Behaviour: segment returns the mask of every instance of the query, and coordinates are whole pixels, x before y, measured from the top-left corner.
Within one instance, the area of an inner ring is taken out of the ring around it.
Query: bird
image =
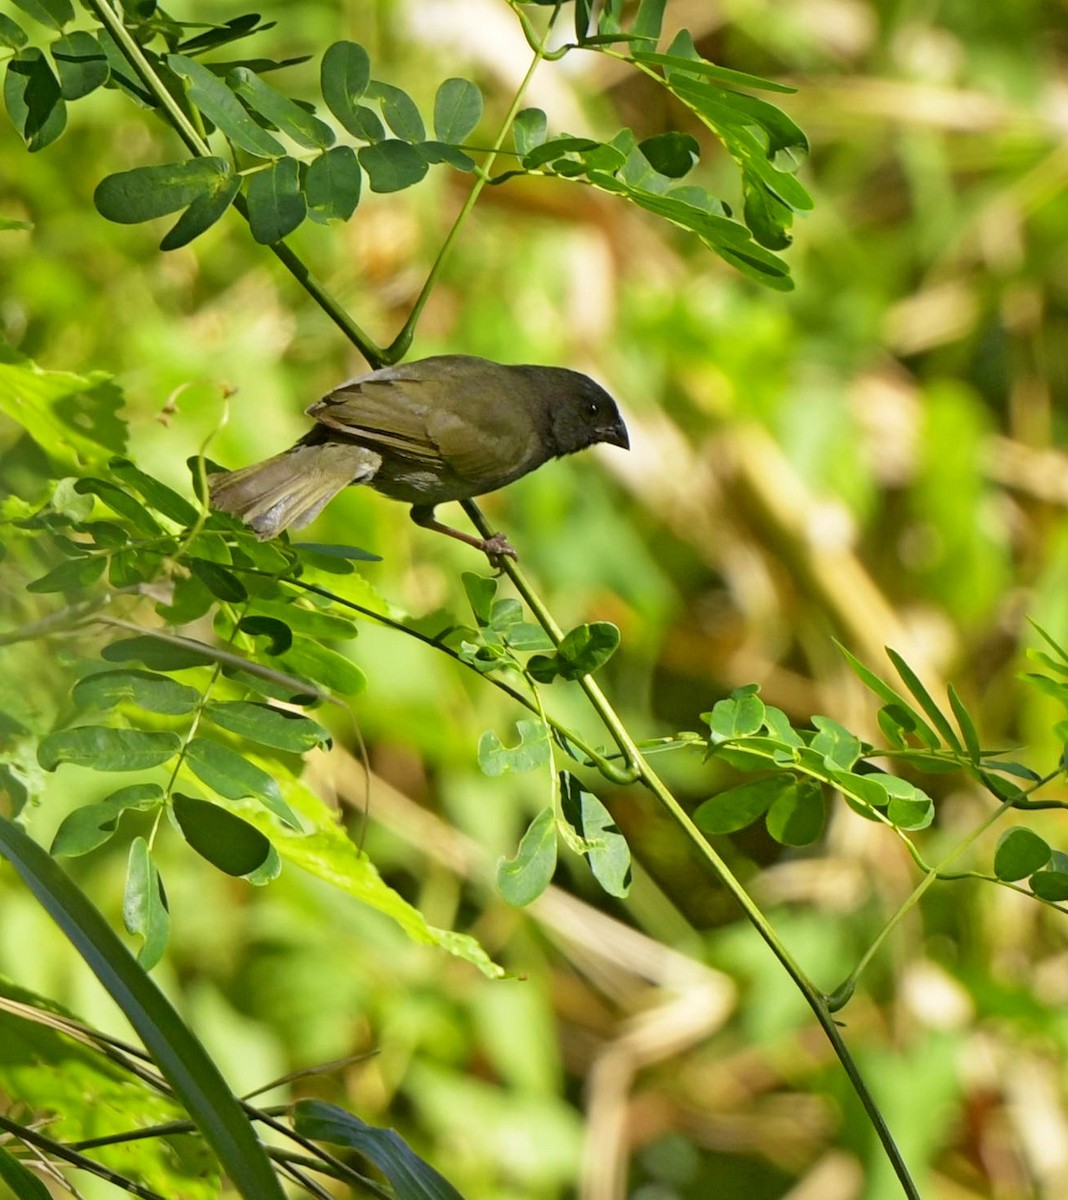
[[[308,524],[345,487],[363,483],[384,495],[408,504],[413,522],[476,547],[494,561],[518,557],[503,533],[478,538],[435,520],[435,507],[449,501],[472,499],[511,483],[549,461],[602,442],[629,450],[629,434],[613,398],[599,385],[581,372],[555,366],[502,364],[478,357],[453,353],[379,368],[341,384],[305,410],[315,424],[294,446],[259,463],[232,471],[218,471],[208,476],[209,499],[214,509],[237,516],[263,541]]]

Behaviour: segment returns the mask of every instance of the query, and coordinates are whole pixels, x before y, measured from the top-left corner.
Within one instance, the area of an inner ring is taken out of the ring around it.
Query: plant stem
[[[459,213],[441,245],[421,290],[402,328],[386,352],[388,362],[396,362],[406,353],[411,344],[418,321],[455,241],[489,179],[490,172],[535,73],[545,55],[544,49],[539,45],[534,47],[534,55],[526,73],[517,90],[496,138],[483,163]]]
[[[167,119],[192,155],[196,157],[211,157],[212,150],[158,76],[139,45],[126,28],[120,15],[108,0],[87,0],[88,5],[108,31],[149,92],[154,96]],[[378,368],[395,359],[390,359],[349,315],[344,308],[313,275],[308,267],[284,241],[277,241],[268,247],[374,368]],[[234,207],[247,222],[248,212],[244,198],[240,195],[235,198]]]
[[[658,801],[685,836],[708,870],[731,895],[804,997],[843,1067],[876,1132],[906,1196],[911,1200],[921,1200],[920,1195],[882,1114],[841,1035],[824,995],[814,986],[745,889],[642,754],[620,718],[595,682],[587,676],[580,680],[587,697],[618,745],[631,770],[630,778],[639,780]],[[563,634],[545,604],[513,560],[505,558],[503,568],[547,634],[558,644]],[[490,536],[491,528],[477,505],[469,500],[462,502],[465,510],[483,537]]]

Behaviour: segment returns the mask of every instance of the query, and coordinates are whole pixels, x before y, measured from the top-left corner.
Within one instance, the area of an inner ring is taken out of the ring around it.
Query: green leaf
[[[179,47],[183,52],[201,52],[245,38],[256,32],[264,31],[273,27],[273,22],[260,25],[260,14],[250,13],[227,20],[224,24],[216,26],[181,43]]]
[[[514,859],[500,858],[497,867],[497,888],[508,903],[518,907],[526,906],[538,898],[550,884],[556,867],[557,851],[556,818],[552,806],[548,806],[538,813],[525,831]]]
[[[100,44],[88,31],[75,31],[53,42],[50,49],[57,68],[63,99],[71,102],[87,95],[107,82],[110,72],[106,56]]]
[[[398,139],[388,139],[361,148],[358,152],[359,162],[368,176],[371,190],[378,193],[389,193],[405,189],[421,181],[429,169],[425,159],[414,146]]]
[[[910,831],[927,828],[932,822],[934,814],[933,800],[922,791],[907,781],[895,776],[886,775],[881,777],[880,782],[890,797],[887,813],[888,821],[897,828]]]
[[[142,783],[128,786],[113,792],[102,801],[75,809],[64,818],[54,836],[50,850],[51,854],[63,856],[79,856],[92,851],[107,842],[117,830],[120,817],[126,810],[147,811],[158,806],[164,798],[164,789],[156,783]]]
[[[284,1200],[281,1188],[263,1148],[244,1113],[223,1080],[217,1067],[165,997],[137,964],[104,919],[53,860],[14,823],[0,817],[0,852],[11,862],[29,889],[60,927],[125,1014],[157,1066],[219,1160],[243,1200]]]
[[[264,648],[267,655],[276,656],[283,654],[293,645],[293,631],[284,621],[264,616],[254,615],[241,618],[237,623],[237,630],[255,637],[267,637],[270,643]]]
[[[475,162],[471,157],[453,145],[438,141],[424,141],[414,144],[414,148],[420,154],[427,163],[431,165],[445,163],[461,171],[470,172],[475,169]]]
[[[648,65],[659,65],[712,79],[730,86],[738,86],[787,94],[797,92],[795,87],[771,81],[762,77],[714,65],[701,59],[694,60],[671,53],[659,53],[641,50],[632,50],[631,57],[634,61]]]
[[[19,51],[8,61],[4,84],[4,102],[13,124],[26,143],[30,152],[39,151],[57,139],[65,129],[67,116],[60,84],[41,50],[35,47],[28,47]]]
[[[1004,881],[1016,881],[1032,874],[1046,866],[1051,861],[1052,849],[1045,840],[1028,828],[1018,826],[1006,830],[999,839],[995,853],[993,868],[997,878]]]
[[[147,971],[157,964],[163,955],[169,936],[170,922],[168,906],[164,889],[147,843],[143,837],[138,836],[131,843],[128,860],[123,902],[123,921],[128,932],[143,939],[137,958],[139,965]]]
[[[306,217],[306,201],[300,188],[299,165],[296,159],[287,156],[277,159],[264,168],[247,177],[246,187],[250,227],[254,239],[261,244],[274,244],[296,229]]]
[[[455,144],[462,143],[478,124],[483,112],[483,100],[479,88],[471,81],[460,78],[445,79],[437,90],[434,107],[434,129],[436,138],[443,142]]]
[[[1029,880],[1029,886],[1035,895],[1045,900],[1053,902],[1062,902],[1068,900],[1068,856],[1058,851],[1052,851],[1050,866],[1034,873]]]
[[[516,152],[521,159],[525,158],[529,153],[546,141],[548,126],[546,113],[541,108],[528,108],[519,112],[514,119],[512,129]]]
[[[86,556],[69,559],[50,571],[26,585],[26,591],[33,593],[47,593],[77,591],[88,587],[102,576],[108,561],[103,555],[90,557]]]
[[[783,203],[758,180],[754,182],[748,171],[743,170],[743,211],[745,222],[761,245],[772,250],[782,250],[792,244],[792,236],[786,231],[792,226],[793,210]]]
[[[492,606],[498,585],[496,578],[481,576],[471,572],[462,572],[461,580],[477,624],[481,627],[489,626],[491,622]]]
[[[366,678],[362,670],[342,654],[303,637],[297,637],[288,651],[277,660],[285,669],[322,687],[341,694],[354,694],[363,690],[366,685]]]
[[[670,178],[679,178],[687,174],[699,160],[700,148],[695,138],[688,134],[672,131],[646,139],[639,143],[637,148],[657,172]]]
[[[0,1180],[7,1185],[16,1200],[51,1200],[51,1194],[41,1180],[0,1144]]]
[[[887,646],[886,652],[905,684],[948,746],[958,752],[963,752],[963,745],[946,717],[939,708],[916,674],[899,653]]]
[[[632,24],[631,33],[636,37],[651,42],[654,49],[661,32],[664,13],[667,0],[640,0],[637,13]]]
[[[750,736],[759,732],[765,722],[765,707],[759,696],[753,691],[739,689],[729,698],[717,702],[711,712],[701,714],[701,719],[709,725],[711,742],[715,744],[735,738]]]
[[[307,607],[303,604],[265,599],[255,599],[247,610],[250,616],[267,616],[282,622],[294,632],[306,634],[313,639],[348,640],[357,637],[357,629],[350,620],[335,613]]]
[[[974,722],[954,686],[950,683],[947,689],[950,704],[964,740],[968,755],[973,763],[979,763],[982,753],[979,738]]]
[[[578,626],[567,633],[560,643],[554,655],[538,655],[531,659],[528,665],[531,675],[540,682],[549,682],[557,675],[566,680],[575,680],[595,672],[614,654],[620,643],[619,629],[613,623],[601,621]]]
[[[488,776],[494,777],[507,773],[533,770],[549,761],[551,754],[549,727],[541,720],[522,719],[515,724],[520,738],[517,746],[505,747],[494,730],[486,731],[481,735],[478,746],[478,760],[481,770]]]
[[[773,801],[767,813],[766,824],[769,835],[782,845],[798,847],[811,844],[821,835],[826,817],[826,807],[822,789],[813,779],[795,779]]]
[[[201,651],[196,644],[185,638],[180,644],[148,635],[140,635],[111,643],[103,648],[101,655],[105,660],[113,662],[139,661],[148,668],[165,671],[179,670],[215,663],[215,657],[206,645]]]
[[[336,146],[322,154],[309,164],[302,185],[308,209],[326,219],[348,220],[357,208],[361,192],[362,172],[355,152],[348,146]]]
[[[828,766],[849,770],[861,756],[862,748],[860,740],[852,733],[830,718],[815,715],[811,720],[818,732],[813,738],[810,744],[812,750],[821,755]]]
[[[229,73],[226,82],[232,90],[246,105],[306,149],[324,149],[334,144],[335,136],[331,128],[245,67],[238,67]]]
[[[304,1137],[353,1149],[373,1163],[389,1182],[398,1200],[463,1200],[459,1192],[443,1177],[414,1153],[394,1130],[370,1126],[338,1107],[318,1100],[300,1100],[293,1107],[293,1122],[295,1131]]]
[[[197,521],[199,514],[197,509],[187,500],[161,481],[142,471],[127,459],[116,457],[110,461],[109,466],[114,476],[123,483],[137,491],[153,509],[181,525],[190,526]]]
[[[97,496],[114,511],[130,520],[139,531],[151,537],[157,536],[164,532],[156,521],[140,502],[122,488],[111,482],[91,477],[84,477],[77,480],[74,490],[79,494],[89,494]]]
[[[236,173],[218,177],[213,190],[196,198],[175,224],[161,240],[159,249],[166,252],[183,247],[206,231],[222,217],[236,198],[241,188],[242,177]]]
[[[603,144],[590,138],[562,135],[539,144],[524,155],[522,161],[523,166],[529,170],[535,170],[573,153],[579,153],[599,149]]]
[[[885,706],[891,710],[890,714],[899,725],[908,732],[914,732],[931,748],[937,748],[940,743],[936,733],[920,716],[903,697],[871,671],[840,643],[836,642],[838,648],[853,671],[868,688],[883,701]],[[901,720],[903,716],[908,717],[908,724]]]
[[[231,90],[208,69],[194,60],[179,54],[168,54],[165,61],[170,69],[187,82],[189,98],[198,109],[213,122],[231,143],[255,157],[272,158],[284,156],[285,150],[281,144],[254,121]]]
[[[566,772],[561,772],[562,809],[564,817],[579,836],[592,844],[586,852],[592,874],[608,894],[620,898],[627,896],[631,885],[631,857],[628,844],[610,813],[598,798],[582,788],[578,780]]]
[[[236,800],[251,797],[260,801],[283,822],[294,829],[300,829],[300,822],[283,799],[279,786],[273,777],[229,747],[207,738],[197,737],[190,742],[186,750],[186,762],[197,778],[227,799]]]
[[[340,41],[330,46],[323,56],[320,79],[323,97],[329,109],[347,131],[357,137],[366,138],[366,119],[361,116],[357,102],[364,94],[370,81],[370,59],[365,49],[355,42]]]
[[[305,716],[259,703],[235,701],[210,703],[205,710],[208,717],[217,725],[261,745],[296,753],[303,753],[319,746],[329,746],[332,741],[330,733],[316,722]]]
[[[94,204],[103,217],[114,222],[127,224],[138,223],[178,211],[205,197],[214,197],[222,184],[229,183],[232,168],[224,158],[206,157],[155,166],[140,167],[105,177],[94,191]]]
[[[426,136],[425,127],[416,105],[409,95],[399,87],[378,81],[373,81],[368,85],[367,94],[369,98],[377,98],[380,102],[383,116],[388,126],[399,139],[406,142],[422,142]]]
[[[54,771],[64,762],[100,771],[126,771],[147,770],[160,765],[174,756],[181,746],[181,740],[175,732],[152,732],[96,726],[81,726],[51,733],[42,738],[37,754],[39,764],[45,771]]]
[[[247,599],[248,593],[242,582],[230,571],[218,563],[197,557],[191,556],[188,560],[188,565],[193,573],[217,599],[230,603],[242,603]]]
[[[14,5],[33,19],[60,32],[63,26],[74,20],[74,11],[71,0],[11,0]]]
[[[745,828],[757,821],[788,790],[796,789],[797,783],[791,774],[780,774],[747,782],[719,793],[700,804],[693,814],[693,820],[704,833],[715,836],[735,832]]]
[[[0,13],[0,45],[4,45],[14,50],[18,50],[25,45],[28,39],[26,34],[18,24],[5,14]]]
[[[129,669],[98,672],[84,677],[75,684],[72,693],[72,700],[79,709],[95,709],[106,712],[124,702],[130,702],[145,710],[172,715],[182,715],[193,711],[201,695],[196,689],[179,683],[165,676],[151,672]]]
[[[256,872],[266,861],[272,849],[267,837],[252,825],[215,804],[176,792],[173,797],[173,811],[184,838],[194,850],[224,873],[238,877]]]

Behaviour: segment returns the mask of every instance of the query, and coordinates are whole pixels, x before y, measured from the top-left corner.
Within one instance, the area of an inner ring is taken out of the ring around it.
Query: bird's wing
[[[409,458],[434,464],[440,461],[442,452],[428,430],[429,397],[425,383],[415,379],[374,380],[364,379],[344,384],[308,408],[307,413],[321,425],[369,444],[397,452]]]
[[[486,381],[452,379],[451,407],[440,406],[441,381],[402,376],[398,367],[396,376],[387,380],[366,378],[345,384],[310,407],[306,412],[322,425],[378,448],[394,451],[410,459],[430,465],[446,465],[454,474],[476,481],[514,477],[525,469],[529,441],[525,411],[511,412],[494,397],[486,395]]]

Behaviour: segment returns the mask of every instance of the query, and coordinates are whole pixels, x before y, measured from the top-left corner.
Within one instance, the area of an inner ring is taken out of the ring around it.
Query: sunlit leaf
[[[78,30],[53,42],[50,48],[58,73],[62,95],[65,100],[72,101],[89,94],[107,81],[110,71],[103,48],[90,32]]]
[[[107,711],[124,702],[132,703],[145,710],[174,715],[181,715],[192,711],[201,696],[197,689],[181,684],[165,675],[139,670],[115,670],[94,673],[83,677],[73,686],[72,699],[77,708]]]
[[[361,148],[358,152],[359,162],[368,175],[371,190],[380,193],[389,193],[405,189],[421,181],[429,169],[425,159],[414,146],[405,141],[394,139],[387,139]]]
[[[563,816],[580,837],[593,844],[586,852],[592,874],[608,894],[622,898],[629,893],[631,882],[631,858],[629,846],[610,813],[596,796],[582,788],[578,780],[566,773],[561,774]]]
[[[284,801],[278,784],[272,776],[228,746],[204,737],[195,737],[186,748],[186,761],[193,772],[202,782],[225,798],[236,800],[251,797],[260,801],[286,824],[295,829],[300,827],[299,821]]]
[[[749,781],[721,792],[700,804],[693,814],[693,820],[702,831],[710,835],[721,835],[744,829],[760,818],[784,792],[796,788],[796,781],[792,775],[781,774]]]
[[[365,119],[358,114],[358,101],[364,95],[370,80],[370,61],[367,52],[357,42],[341,41],[330,46],[323,56],[320,79],[323,97],[329,109],[348,132],[358,137],[365,137]]]
[[[209,703],[205,714],[217,725],[261,745],[296,753],[303,753],[319,746],[329,746],[332,737],[327,730],[308,717],[264,704],[241,701]]]
[[[478,746],[478,765],[486,775],[493,777],[512,772],[523,772],[532,770],[548,762],[550,757],[550,729],[544,722],[531,719],[521,719],[515,724],[520,738],[516,746],[504,746],[495,731],[486,731],[481,735]]]
[[[999,880],[1015,881],[1030,875],[1046,866],[1051,861],[1052,849],[1045,840],[1028,828],[1017,826],[1005,831],[999,839],[994,858],[994,873]]]
[[[439,87],[435,97],[434,114],[434,128],[436,138],[443,142],[455,144],[463,142],[477,125],[482,116],[483,102],[480,90],[473,82],[460,78],[451,78],[445,80]]]
[[[826,806],[822,788],[812,778],[792,779],[792,785],[783,789],[775,798],[767,812],[766,825],[769,834],[779,843],[788,846],[806,846],[815,841],[822,832],[826,817]]]
[[[123,921],[128,932],[143,939],[137,958],[143,969],[149,970],[158,963],[163,954],[169,937],[170,919],[165,892],[147,842],[139,835],[131,844],[128,859],[126,880],[123,899]]]
[[[53,855],[76,856],[88,853],[106,843],[116,833],[122,814],[127,811],[147,811],[159,805],[164,796],[164,789],[157,783],[141,783],[118,789],[102,801],[75,809],[64,818],[54,836],[50,850]]]
[[[301,186],[309,209],[327,219],[347,220],[357,208],[361,195],[362,172],[355,152],[348,146],[335,146],[316,158],[309,164]]]
[[[537,814],[526,830],[514,858],[510,859],[500,858],[497,867],[497,886],[503,898],[509,903],[519,907],[530,904],[542,894],[551,882],[557,862],[556,818],[553,809],[550,805]]]
[[[245,67],[239,67],[230,73],[226,82],[233,91],[246,105],[306,149],[323,149],[332,145],[335,139],[333,131],[324,123]]]
[[[202,64],[183,55],[170,53],[165,59],[168,67],[187,82],[190,99],[218,128],[234,145],[259,158],[276,158],[285,154],[284,146],[256,123],[230,89]]]
[[[181,740],[176,733],[113,728],[98,726],[82,726],[51,733],[42,738],[38,748],[38,762],[46,771],[53,771],[62,764],[69,763],[101,771],[125,771],[146,770],[158,766],[172,758],[180,748]]]

